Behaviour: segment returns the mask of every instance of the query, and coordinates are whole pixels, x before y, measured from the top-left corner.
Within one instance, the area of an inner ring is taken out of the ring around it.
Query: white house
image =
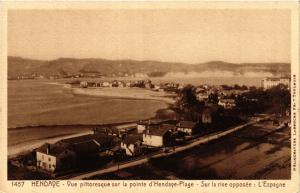
[[[109,82],[103,82],[102,85],[102,87],[111,87],[111,83]]]
[[[144,121],[139,121],[137,124],[137,132],[139,133],[143,133],[146,129],[148,125],[148,123]]]
[[[37,168],[50,172],[54,172],[58,170],[62,167],[63,167],[63,163],[62,160],[70,160],[75,158],[75,152],[65,147],[56,145],[54,144],[50,144],[46,143],[36,150],[36,152]]]
[[[126,154],[127,155],[132,156],[137,155],[141,153],[142,137],[141,135],[130,135],[132,136],[128,136],[121,141],[121,148],[125,150]]]
[[[90,134],[86,135],[78,136],[76,137],[63,139],[53,144],[46,143],[40,147],[36,149],[36,153],[37,167],[42,170],[50,172],[55,172],[69,169],[77,165],[82,163],[91,161],[98,157],[100,152],[102,152],[111,147],[116,143],[116,137],[98,134]]]
[[[89,87],[88,86],[88,82],[86,81],[81,81],[80,83],[80,87],[85,88]]]
[[[131,84],[133,83],[129,82],[126,82],[126,87],[131,87]]]
[[[236,106],[235,100],[233,99],[220,99],[218,103],[218,105],[222,106],[226,109],[230,109]]]
[[[209,99],[209,95],[206,93],[198,93],[197,95],[197,99],[200,101],[207,101]]]
[[[166,145],[169,144],[171,139],[171,135],[174,130],[176,130],[176,128],[174,125],[162,124],[164,125],[160,125],[158,128],[152,127],[146,129],[143,134],[143,144],[148,146],[157,147],[161,147]]]
[[[197,124],[196,122],[188,121],[181,121],[175,126],[177,126],[177,130],[187,134],[190,135],[191,135],[196,132],[197,128],[196,126]]]
[[[56,169],[57,165],[57,161],[56,156],[51,155],[43,152],[36,152],[37,166],[37,167],[42,169],[45,170],[52,172],[54,172]]]
[[[265,89],[268,89],[278,85],[281,84],[288,86],[288,88],[290,87],[290,83],[291,79],[288,77],[271,77],[273,78],[267,77],[269,78],[264,78],[261,83],[262,83],[262,87]]]
[[[158,127],[159,125],[160,124],[164,122],[165,121],[154,119],[150,120],[150,119],[147,121],[142,121],[142,120],[137,123],[137,129],[138,133],[143,133],[147,128],[152,127]]]

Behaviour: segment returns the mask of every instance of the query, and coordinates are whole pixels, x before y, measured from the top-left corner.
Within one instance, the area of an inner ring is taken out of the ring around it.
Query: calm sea
[[[51,81],[45,81],[28,80],[24,81],[8,81],[8,127],[11,128],[27,126],[50,125],[62,125],[85,124],[100,124],[118,122],[130,121],[152,117],[158,109],[168,107],[165,103],[160,101],[144,100],[123,99],[95,97],[92,96],[74,95],[69,88],[59,85],[51,84]]]

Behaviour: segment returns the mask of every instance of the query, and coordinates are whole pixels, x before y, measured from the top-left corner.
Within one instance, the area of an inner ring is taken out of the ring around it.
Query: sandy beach
[[[149,90],[142,88],[117,88],[111,87],[109,88],[72,88],[72,92],[75,94],[84,95],[97,96],[106,97],[121,98],[134,99],[153,100],[157,100],[165,102],[169,104],[170,104],[174,103],[174,99],[172,97],[176,96],[173,94],[168,94],[162,91],[155,91]]]

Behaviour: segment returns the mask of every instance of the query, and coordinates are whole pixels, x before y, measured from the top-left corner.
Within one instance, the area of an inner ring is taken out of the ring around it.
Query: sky
[[[196,63],[219,60],[236,63],[253,62],[290,62],[291,31],[290,10],[269,10],[209,9],[192,9],[188,10],[178,9],[159,9],[155,10],[129,9],[105,9],[101,10],[8,10],[8,55],[35,59],[50,60],[62,57],[86,58],[124,59],[147,60],[154,60],[175,62]]]

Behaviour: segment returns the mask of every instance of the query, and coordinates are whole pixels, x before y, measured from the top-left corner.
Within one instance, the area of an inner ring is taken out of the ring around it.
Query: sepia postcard
[[[166,1],[138,1],[42,2],[2,2],[0,4],[0,68],[1,76],[0,97],[1,107],[0,154],[1,158],[0,179],[0,192],[8,193],[19,192],[130,192],[266,192],[280,192],[295,193],[299,191],[299,5],[297,1],[250,2]]]

